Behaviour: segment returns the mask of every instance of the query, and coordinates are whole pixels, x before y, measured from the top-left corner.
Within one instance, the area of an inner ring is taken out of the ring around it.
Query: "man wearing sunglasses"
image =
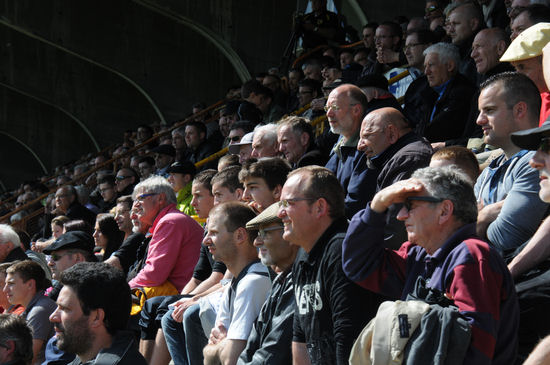
[[[415,288],[418,276],[425,280],[427,288],[435,289],[451,299],[471,325],[471,341],[463,362],[467,364],[508,364],[514,362],[517,350],[519,319],[519,309],[511,276],[498,252],[490,245],[476,237],[476,223],[477,212],[476,199],[470,182],[466,175],[451,168],[428,168],[416,170],[411,179],[400,181],[378,192],[366,208],[353,217],[343,243],[343,269],[346,275],[360,286],[394,299],[406,300],[408,295],[416,292]],[[408,239],[398,250],[384,249],[384,226],[389,207],[397,203],[405,204],[396,217],[405,223]]]

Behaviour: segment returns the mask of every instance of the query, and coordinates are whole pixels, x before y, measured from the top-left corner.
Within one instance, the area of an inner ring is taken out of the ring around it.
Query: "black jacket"
[[[347,227],[347,220],[342,218],[336,221],[326,230],[310,252],[306,253],[303,249],[299,250],[293,269],[295,301],[293,332],[293,341],[306,344],[312,364],[342,365],[347,364],[352,345],[362,329],[376,313],[380,301],[378,296],[357,286],[346,277],[342,269],[342,243]]]
[[[120,331],[115,334],[110,348],[100,350],[95,359],[86,362],[86,365],[147,365],[147,363],[141,354],[139,353],[136,341],[134,335],[130,332],[124,331]],[[69,365],[81,365],[82,363],[78,355]]]
[[[269,297],[262,307],[260,313],[253,326],[245,349],[241,354],[239,359],[236,365],[255,364],[285,365],[292,363],[291,347],[293,326],[294,304],[294,290],[291,270],[287,270],[279,275],[274,281],[272,289]]]
[[[424,90],[421,94],[424,99],[422,107],[423,111],[423,118],[417,126],[416,130],[419,136],[422,136],[432,143],[445,141],[462,137],[463,133],[466,128],[472,104],[472,100],[476,92],[476,87],[471,83],[461,74],[457,74],[448,84],[441,98],[437,100],[438,93],[434,95],[433,90]],[[435,114],[430,122],[430,116],[435,105]]]
[[[414,132],[410,132],[397,140],[397,142],[389,147],[377,157],[370,160],[369,167],[369,173],[377,174],[377,181],[376,192],[377,192],[399,181],[409,178],[415,170],[428,166],[433,152],[431,145],[421,138],[417,136]],[[407,240],[407,234],[403,222],[396,219],[397,214],[403,204],[397,204],[391,206],[386,217],[385,238],[385,247],[393,249],[398,249],[403,242]],[[373,198],[369,196],[369,201]]]

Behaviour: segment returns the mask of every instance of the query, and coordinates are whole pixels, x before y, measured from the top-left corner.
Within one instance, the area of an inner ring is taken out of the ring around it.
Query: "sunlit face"
[[[132,224],[130,216],[130,208],[124,203],[120,203],[116,205],[115,210],[115,217],[114,217],[120,230],[124,232],[129,232],[132,228]]]
[[[291,126],[286,125],[279,128],[278,132],[278,136],[279,152],[283,154],[286,159],[292,164],[297,163],[307,150],[308,138],[307,133],[303,133],[302,135],[299,135],[293,131]],[[305,134],[307,136],[302,136]]]
[[[241,189],[236,189],[235,192],[231,192],[228,188],[224,186],[219,182],[212,184],[212,194],[214,198],[214,206],[224,202],[232,201],[236,201],[240,200],[242,193]]]
[[[313,200],[300,200],[305,198],[304,187],[307,183],[307,177],[302,174],[296,174],[287,179],[281,193],[281,200],[288,200],[288,206],[281,205],[279,209],[278,216],[282,221],[284,225],[284,229],[283,238],[293,244],[303,247],[311,243],[312,237],[316,236],[316,226],[311,223],[316,221],[312,207]]]
[[[500,56],[498,50],[497,42],[492,39],[490,31],[480,31],[473,40],[471,56],[476,64],[477,73],[484,74],[497,65],[498,65]]]
[[[157,194],[144,191],[138,193],[136,199],[134,203],[136,210],[137,216],[140,221],[149,225],[152,225],[156,217],[160,211],[161,202],[160,200],[162,194]]]
[[[425,72],[429,85],[432,87],[440,86],[449,80],[452,76],[451,70],[447,64],[441,62],[437,53],[428,53],[425,58],[424,63],[425,68]]]
[[[225,218],[219,213],[210,216],[207,224],[208,230],[203,242],[208,248],[214,259],[215,260],[225,262],[224,260],[229,260],[235,256],[236,249],[234,240],[233,233],[228,231],[225,222]]]
[[[57,280],[60,280],[60,276],[63,271],[73,266],[78,262],[76,254],[71,253],[67,250],[57,250],[49,257],[48,261],[48,265],[52,273],[52,277]]]
[[[479,113],[476,123],[482,127],[485,143],[501,148],[506,147],[511,144],[510,138],[510,134],[518,129],[514,120],[513,108],[511,108],[506,104],[498,83],[496,83],[482,90],[480,94],[478,103]]]
[[[55,239],[59,238],[63,233],[63,227],[57,224],[53,223],[51,225],[52,233],[52,237]]]
[[[278,200],[275,195],[275,191],[270,190],[267,184],[263,178],[255,177],[248,177],[244,182],[243,200],[250,202],[255,202],[254,206],[261,212],[272,204]]]
[[[30,279],[25,282],[18,273],[7,273],[5,283],[3,290],[7,298],[9,303],[13,305],[19,305],[26,306],[30,300],[36,292],[35,288],[33,284],[34,280]]]
[[[210,211],[214,205],[214,197],[211,193],[203,184],[196,182],[192,183],[192,191],[191,189],[192,196],[191,205],[194,209],[199,218],[204,219],[208,217]]]
[[[108,240],[106,236],[102,233],[98,223],[96,222],[94,229],[93,237],[94,239],[95,245],[104,249],[107,247]]]
[[[349,96],[339,87],[332,91],[329,96],[326,105],[328,109],[326,113],[329,123],[331,131],[335,134],[340,134],[349,139],[356,131],[359,126],[355,124],[353,116],[354,108],[360,108],[358,104],[351,101]]]
[[[265,134],[256,133],[253,138],[252,146],[251,157],[257,159],[265,157],[274,157],[278,155],[278,150],[276,141],[271,141],[266,138]]]
[[[365,118],[362,124],[360,135],[360,139],[357,146],[357,150],[364,152],[367,157],[371,158],[377,156],[388,148],[391,144],[391,142],[386,134],[386,126],[381,116],[375,113],[370,113]]]
[[[441,203],[434,203],[423,201],[412,201],[410,210],[408,210],[404,207],[400,210],[397,216],[397,219],[403,221],[408,235],[408,239],[411,243],[416,244],[424,248],[429,254],[433,254],[435,252],[435,248],[440,246],[442,242],[432,242],[432,238],[439,229],[438,221],[439,215],[439,207]]]
[[[287,260],[293,253],[293,249],[290,243],[284,240],[282,236],[284,227],[281,223],[271,223],[269,224],[260,226],[260,232],[254,241],[254,246],[258,248],[258,255],[262,263],[267,266],[280,264],[282,262]]]
[[[50,321],[54,324],[55,334],[57,341],[57,348],[68,353],[73,353],[79,355],[86,353],[92,346],[92,344],[95,340],[95,336],[90,328],[90,324],[93,320],[92,312],[87,316],[83,313],[80,302],[74,290],[65,285],[61,290],[57,300],[57,309],[50,315]]]

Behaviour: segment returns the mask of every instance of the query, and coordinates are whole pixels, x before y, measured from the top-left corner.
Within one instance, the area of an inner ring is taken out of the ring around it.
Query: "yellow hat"
[[[542,55],[542,50],[546,44],[550,41],[550,23],[538,23],[526,29],[517,36],[516,40],[515,38],[500,59],[501,62],[510,62],[523,60],[536,57]]]

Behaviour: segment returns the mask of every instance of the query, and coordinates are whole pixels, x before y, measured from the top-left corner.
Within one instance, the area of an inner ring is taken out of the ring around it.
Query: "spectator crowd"
[[[0,363],[19,364],[288,364],[452,363],[483,364],[550,364],[549,267],[550,256],[550,70],[550,2],[538,0],[425,0],[425,15],[413,17],[398,16],[366,24],[361,31],[362,41],[348,45],[354,33],[340,15],[327,11],[325,0],[312,0],[312,12],[295,18],[295,34],[302,39],[303,54],[288,71],[273,68],[228,91],[224,104],[215,108],[196,102],[189,117],[173,126],[141,125],[124,133],[122,143],[57,168],[54,176],[23,182],[18,190],[3,195],[0,208],[10,221],[0,225]]]

